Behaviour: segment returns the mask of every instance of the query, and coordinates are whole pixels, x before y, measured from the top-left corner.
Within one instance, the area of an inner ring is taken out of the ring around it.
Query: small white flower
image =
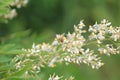
[[[16,15],[17,17],[17,14],[16,9],[12,9],[9,14],[5,15],[5,18],[8,19],[13,19]]]
[[[82,19],[79,24],[78,23],[79,29],[81,29],[86,25],[82,22],[84,21]]]
[[[53,74],[51,77],[51,74],[48,80],[59,80],[63,78],[61,77],[60,77],[57,75]]]

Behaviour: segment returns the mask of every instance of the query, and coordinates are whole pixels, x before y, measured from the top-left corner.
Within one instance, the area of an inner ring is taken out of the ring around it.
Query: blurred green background
[[[18,16],[12,20],[10,20],[8,24],[2,23],[0,23],[0,43],[1,45],[8,44],[16,44],[16,47],[22,48],[30,48],[33,42],[37,43],[36,44],[44,42],[51,42],[54,38],[56,33],[57,34],[58,34],[70,31],[71,33],[73,30],[73,26],[74,24],[78,24],[80,20],[84,20],[85,25],[91,25],[95,23],[96,21],[100,22],[102,19],[106,19],[110,21],[110,23],[111,21],[113,26],[119,26],[120,24],[120,0],[30,0],[28,5],[26,7],[19,9],[17,9],[18,13]],[[79,66],[71,64],[70,66],[67,66],[59,64],[56,68],[52,68],[42,69],[44,71],[39,75],[44,78],[42,80],[46,80],[50,73],[55,73],[61,75],[69,76],[71,75],[75,76],[75,80],[120,80],[120,55],[113,55],[109,57],[103,56],[103,60],[106,64],[101,68],[98,70],[94,70],[87,66],[83,64]]]

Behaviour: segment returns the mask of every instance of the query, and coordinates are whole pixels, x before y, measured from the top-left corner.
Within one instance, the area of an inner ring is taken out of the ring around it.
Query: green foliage
[[[105,18],[112,22],[115,25],[120,25],[120,9],[119,11],[120,5],[120,1],[118,0],[66,0],[30,0],[29,4],[25,7],[20,9],[17,9],[18,15],[17,17],[12,20],[10,20],[7,24],[3,23],[7,20],[3,16],[9,13],[13,7],[10,7],[10,4],[15,0],[0,0],[0,80],[39,80],[40,76],[43,80],[47,80],[49,76],[49,74],[56,72],[56,74],[67,77],[71,75],[75,76],[75,80],[88,80],[86,79],[93,80],[118,80],[120,79],[119,74],[119,65],[120,67],[119,60],[120,56],[114,56],[109,59],[105,57],[103,57],[104,60],[107,64],[98,71],[97,70],[93,70],[83,65],[78,66],[73,64],[69,64],[72,66],[66,66],[63,64],[58,64],[59,66],[55,68],[49,68],[41,69],[44,71],[38,76],[34,75],[35,76],[22,76],[22,75],[31,65],[31,63],[30,63],[20,71],[15,71],[15,63],[10,63],[13,58],[13,57],[22,53],[26,54],[28,54],[20,49],[25,48],[30,48],[33,42],[37,44],[43,42],[47,42],[51,43],[52,42],[56,32],[57,33],[67,32],[70,30],[72,33],[73,25],[79,23],[80,19],[84,19],[86,24],[92,24],[96,21],[99,21]],[[93,49],[95,44],[91,44],[91,42],[88,46]],[[103,42],[105,44],[109,42],[111,43],[111,40],[107,40]],[[120,44],[117,44],[113,41],[114,46],[119,45],[120,45]],[[16,72],[14,74],[9,72],[10,71]]]

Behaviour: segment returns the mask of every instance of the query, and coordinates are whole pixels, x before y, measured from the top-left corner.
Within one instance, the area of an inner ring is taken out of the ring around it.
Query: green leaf
[[[17,77],[12,77],[10,78],[5,79],[7,80],[25,80],[25,78]]]
[[[6,56],[0,56],[0,63],[3,62],[7,62],[11,60],[12,59]]]
[[[15,66],[12,64],[5,64],[7,65],[0,66],[0,71],[7,71],[8,70],[15,69]]]
[[[4,44],[6,45],[1,45],[0,48],[0,54],[9,54],[7,55],[12,54],[27,54],[29,52],[23,51],[23,50],[18,48],[15,44]]]
[[[9,10],[10,12],[9,8],[4,7],[0,6],[0,15],[4,15],[8,14]]]

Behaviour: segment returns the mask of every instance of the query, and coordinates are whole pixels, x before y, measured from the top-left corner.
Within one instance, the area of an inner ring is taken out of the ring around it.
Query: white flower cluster
[[[115,39],[113,40],[115,41],[120,40],[120,27],[116,27],[116,28],[111,27],[110,30],[112,34],[111,38]]]
[[[63,77],[59,77],[58,75],[53,74],[51,77],[51,74],[48,80],[63,80]],[[71,76],[69,79],[64,79],[67,80],[74,80],[74,77]]]
[[[21,8],[22,6],[26,6],[28,2],[28,0],[15,0],[9,5],[14,6],[18,7],[16,8]]]
[[[33,48],[26,50],[25,48],[24,51],[28,52],[28,54],[24,54],[18,55],[12,60],[15,62],[16,62],[16,69],[19,70],[26,65],[28,64],[26,63],[32,63],[31,66],[30,70],[26,71],[29,73],[39,73],[41,69],[41,67],[45,67],[47,65],[50,67],[54,67],[56,62],[57,63],[60,62],[64,62],[68,64],[71,63],[79,64],[83,63],[92,66],[93,70],[95,68],[97,69],[101,67],[104,63],[101,60],[101,59],[97,53],[109,55],[112,54],[120,53],[120,36],[119,38],[120,29],[119,27],[115,28],[115,27],[113,28],[108,21],[104,20],[99,24],[96,23],[96,24],[92,26],[91,25],[87,31],[84,24],[82,20],[77,26],[74,26],[74,31],[75,32],[71,33],[70,32],[66,34],[56,35],[56,37],[52,43],[50,44],[45,43],[36,45],[34,43],[32,47]],[[51,78],[48,80],[59,80],[59,77],[55,77],[58,79],[52,79],[52,75]],[[85,37],[86,33],[90,33],[90,35],[87,34],[87,37]],[[91,47],[92,45],[93,49]],[[115,38],[117,39],[114,39]]]
[[[119,54],[120,52],[120,46],[116,48],[114,48],[112,44],[108,44],[103,48],[98,48],[98,50],[100,53],[101,54],[105,54],[109,56],[111,55],[109,54]]]
[[[101,24],[97,24],[97,22],[95,25],[91,26],[89,26],[89,32],[92,32],[89,38],[91,39],[95,39],[100,40],[100,41],[105,39],[107,37],[104,35],[109,34],[110,34],[112,35],[108,37],[112,37],[110,38],[114,39],[114,41],[120,40],[120,27],[113,27],[112,28],[111,23],[104,19],[105,20],[101,21]]]
[[[89,30],[87,31],[91,32],[91,35],[89,37],[90,40],[97,40],[98,46],[98,51],[102,54],[107,54],[108,55],[113,54],[120,53],[119,49],[120,45],[119,43],[120,39],[120,27],[113,27],[112,28],[111,23],[104,19],[105,20],[101,21],[101,24],[97,24],[97,22],[95,25],[91,26],[89,26]],[[106,41],[106,45],[105,43]]]
[[[12,4],[11,2],[10,5],[11,6],[16,6],[17,8],[21,8],[22,6],[26,6],[28,2],[28,0],[13,0]],[[11,7],[8,13],[4,15],[4,17],[7,21],[7,19],[12,19],[17,16],[17,13],[15,8],[12,9]]]

